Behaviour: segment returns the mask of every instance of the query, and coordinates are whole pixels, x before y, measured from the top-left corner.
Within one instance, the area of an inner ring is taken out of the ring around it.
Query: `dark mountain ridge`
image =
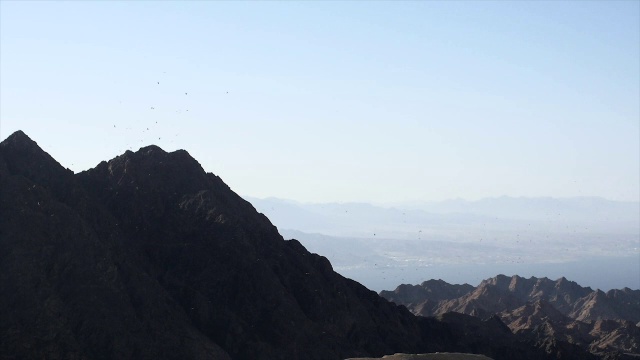
[[[511,333],[499,319],[478,320],[466,315],[443,315],[439,319],[414,317],[405,307],[392,304],[359,284],[334,272],[327,258],[308,252],[297,240],[284,240],[267,218],[228,188],[220,178],[205,171],[185,150],[168,153],[153,145],[126,153],[77,175],[65,169],[22,132],[16,132],[0,144],[0,348],[1,359],[111,359],[116,358],[161,359],[338,359],[357,356],[378,356],[400,352],[453,351],[483,353],[495,359],[555,359],[561,353],[565,359],[590,359],[589,353],[568,351],[564,342],[555,343],[552,351]],[[486,336],[496,327],[504,329],[490,338]]]

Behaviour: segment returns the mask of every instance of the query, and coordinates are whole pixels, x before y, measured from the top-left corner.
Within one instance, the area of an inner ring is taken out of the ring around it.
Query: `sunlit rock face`
[[[416,315],[427,316],[436,316],[454,312],[487,318],[495,314],[506,324],[513,333],[534,339],[541,344],[559,340],[576,345],[599,356],[608,356],[607,352],[640,353],[640,330],[635,324],[640,318],[640,291],[627,288],[605,292],[582,286],[563,277],[555,281],[547,278],[525,278],[515,275],[511,277],[499,275],[483,281],[475,288],[469,285],[451,285],[442,281],[430,280],[418,285],[401,285],[393,291],[382,291],[380,295],[392,301],[404,305]]]

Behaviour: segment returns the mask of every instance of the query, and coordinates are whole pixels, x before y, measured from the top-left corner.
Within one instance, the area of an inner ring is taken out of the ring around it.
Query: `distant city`
[[[605,290],[626,287],[640,289],[640,203],[612,201],[596,197],[556,198],[518,198],[505,196],[474,201],[456,200],[383,206],[364,203],[341,203],[311,204],[273,198],[262,199],[245,198],[272,221],[286,239],[295,238],[311,251],[327,257],[339,273],[356,280],[376,291],[393,289],[401,283],[415,284],[434,278],[441,278],[451,283],[467,283],[477,285],[482,279],[500,274],[557,278],[566,276],[584,285]]]

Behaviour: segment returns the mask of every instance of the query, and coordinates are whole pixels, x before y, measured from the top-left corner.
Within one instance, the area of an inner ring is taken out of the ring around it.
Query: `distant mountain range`
[[[581,286],[563,277],[555,281],[545,278],[523,278],[516,275],[511,277],[500,275],[483,281],[476,287],[467,284],[461,285],[453,285],[440,280],[428,280],[419,285],[400,285],[393,291],[381,291],[381,296],[398,304],[406,306],[414,314],[422,316],[446,316],[452,312],[476,316],[485,319],[496,315],[516,334],[523,335],[535,340],[561,339],[596,354],[612,350],[640,356],[640,291],[627,288],[605,292]]]
[[[612,201],[598,198],[517,198],[503,197],[476,201],[454,200],[436,203],[402,204],[386,207],[362,203],[342,203],[308,204],[273,198],[261,199],[247,198],[257,209],[268,217],[285,237],[296,238],[310,250],[327,256],[341,274],[351,277],[376,290],[388,289],[402,282],[416,283],[425,278],[441,277],[450,281],[478,284],[482,279],[500,273],[516,273],[528,276],[571,277],[584,284],[605,290],[627,286],[634,289],[640,286],[640,203]],[[608,267],[608,275],[601,273],[599,267]]]
[[[244,197],[260,211],[268,215],[276,225],[282,228],[340,236],[369,235],[374,234],[372,224],[380,224],[379,235],[390,236],[401,232],[402,227],[427,226],[441,227],[452,225],[476,225],[510,227],[533,223],[560,228],[566,228],[568,224],[573,231],[576,224],[587,224],[591,230],[600,230],[638,233],[640,226],[640,202],[622,202],[593,197],[555,198],[546,197],[534,198],[517,198],[505,196],[472,201],[457,199],[438,202],[400,203],[389,206],[383,206],[364,203],[301,203],[290,200],[271,198],[262,199],[250,197]]]
[[[564,221],[597,221],[601,222],[638,223],[640,215],[640,201],[615,201],[597,197],[573,197],[563,198],[541,197],[515,197],[503,196],[494,198],[487,198],[475,201],[469,201],[461,199],[454,199],[437,202],[425,202],[398,204],[398,206],[413,209],[418,209],[430,212],[451,214],[458,213],[468,213],[513,219],[536,220],[547,220],[560,219]]]

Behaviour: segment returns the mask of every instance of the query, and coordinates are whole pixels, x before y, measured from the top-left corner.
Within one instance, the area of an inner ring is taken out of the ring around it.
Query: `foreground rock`
[[[401,354],[387,355],[380,358],[359,358],[345,359],[348,360],[492,360],[492,359],[482,355],[471,354],[451,353],[435,353],[431,354]]]

